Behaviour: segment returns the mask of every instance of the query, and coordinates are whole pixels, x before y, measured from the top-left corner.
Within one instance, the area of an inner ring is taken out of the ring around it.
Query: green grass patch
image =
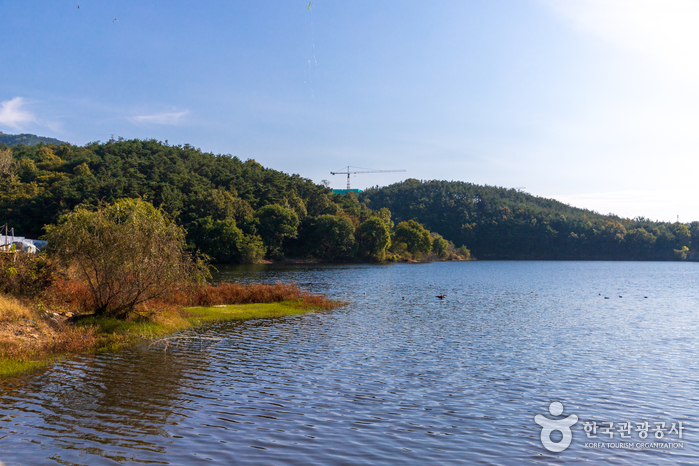
[[[53,363],[58,357],[52,357],[46,359],[34,360],[0,359],[0,378],[2,378],[29,372],[45,367]]]
[[[81,352],[99,352],[109,350],[115,350],[142,340],[151,340],[162,338],[188,328],[198,327],[215,322],[284,317],[326,309],[326,305],[310,305],[301,299],[278,302],[225,305],[183,308],[164,312],[155,316],[150,320],[127,321],[106,317],[84,316],[61,333],[63,343],[59,346],[36,348],[28,354],[16,351],[12,353],[4,352],[5,356],[0,358],[0,377],[8,377],[45,367],[62,358]]]
[[[317,309],[304,306],[300,301],[285,301],[281,302],[267,303],[243,304],[223,305],[208,307],[192,307],[184,309],[188,321],[195,326],[210,322],[240,320],[256,319],[261,318],[275,318],[308,313]]]
[[[126,321],[114,318],[89,316],[81,319],[77,322],[77,325],[96,328],[97,335],[108,340],[117,340],[125,338],[130,339],[142,339],[157,338],[182,329],[189,327],[189,325],[185,319],[175,313],[171,312],[163,316],[158,316],[153,320],[146,320]]]

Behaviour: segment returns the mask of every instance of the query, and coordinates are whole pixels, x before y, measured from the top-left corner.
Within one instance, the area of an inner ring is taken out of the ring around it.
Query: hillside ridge
[[[0,145],[6,145],[12,147],[21,144],[29,146],[33,146],[40,143],[60,145],[65,143],[64,142],[54,138],[44,137],[28,133],[16,134],[6,134],[0,131]]]

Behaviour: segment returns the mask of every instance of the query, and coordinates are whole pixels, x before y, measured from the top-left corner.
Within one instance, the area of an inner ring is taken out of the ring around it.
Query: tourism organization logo
[[[574,413],[565,418],[558,420],[554,419],[550,419],[542,415],[536,415],[534,419],[536,423],[542,427],[541,434],[541,441],[543,446],[548,450],[554,452],[561,452],[568,448],[572,441],[572,434],[571,427],[578,422],[578,417]],[[552,402],[549,407],[549,411],[552,416],[558,416],[562,415],[564,408],[560,402]],[[558,442],[554,442],[551,438],[551,434],[556,431],[562,432],[562,439]]]
[[[641,450],[660,449],[664,450],[684,448],[683,440],[688,423],[684,421],[632,422],[628,421],[616,422],[590,420],[581,422],[577,427],[581,427],[587,439],[593,439],[584,444],[585,449],[620,449]],[[575,413],[560,419],[552,419],[539,414],[534,417],[534,421],[541,427],[540,438],[543,447],[552,452],[558,453],[564,451],[571,445],[573,438],[572,427],[577,424],[579,419]],[[563,416],[564,408],[561,402],[556,401],[549,404],[549,412],[551,416],[558,417]],[[561,439],[557,442],[552,439],[553,432],[560,432]],[[632,441],[633,434],[641,440],[642,441]]]

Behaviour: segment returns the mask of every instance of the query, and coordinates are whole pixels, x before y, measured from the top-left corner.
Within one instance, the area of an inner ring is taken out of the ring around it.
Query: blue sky
[[[0,58],[0,132],[28,132],[82,144],[116,136],[187,143],[207,151],[254,159],[266,166],[344,188],[346,178],[328,174],[348,165],[378,169],[403,169],[407,172],[353,176],[352,188],[386,185],[407,178],[457,180],[507,187],[524,187],[527,192],[607,213],[675,221],[699,220],[699,200],[695,187],[699,169],[699,86],[698,1],[603,0],[368,1],[317,0],[312,2],[291,0],[258,2],[213,1],[0,0]]]

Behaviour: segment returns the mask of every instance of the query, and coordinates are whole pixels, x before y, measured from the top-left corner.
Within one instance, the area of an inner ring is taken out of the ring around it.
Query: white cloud
[[[177,125],[182,117],[188,114],[188,111],[183,111],[181,112],[162,113],[158,114],[138,116],[130,117],[129,120],[136,124],[148,124],[171,125]]]
[[[22,108],[25,104],[23,98],[19,97],[12,98],[13,99],[0,103],[0,125],[8,126],[14,129],[20,129],[23,123],[33,122],[36,120],[33,114]]]

